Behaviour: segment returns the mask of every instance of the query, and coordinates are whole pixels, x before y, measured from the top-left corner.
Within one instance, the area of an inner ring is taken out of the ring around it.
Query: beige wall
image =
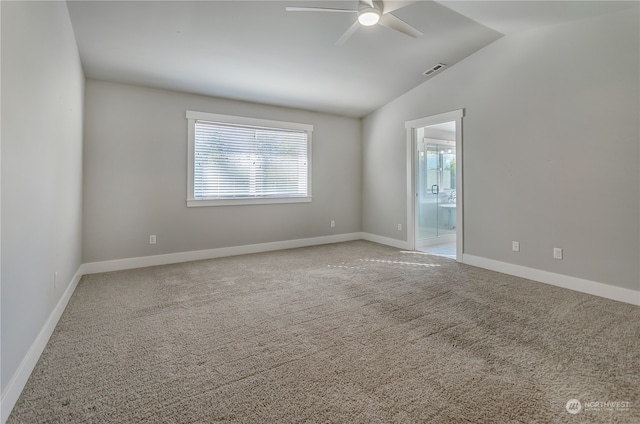
[[[92,262],[324,236],[361,231],[361,143],[360,120],[330,115],[105,82],[89,80],[86,87],[84,175],[84,262]],[[186,110],[190,110],[310,124],[314,125],[312,166],[313,202],[307,203],[187,208],[187,129]],[[157,235],[157,245],[148,245],[149,234]],[[330,228],[330,220],[336,220],[336,228]]]
[[[395,230],[398,222],[406,224],[406,121],[464,108],[463,130],[464,184],[464,252],[471,255],[631,289],[639,290],[640,224],[639,130],[640,98],[638,7],[619,13],[504,37],[363,119],[363,231],[400,240],[406,239],[406,233]],[[552,247],[564,248],[564,261],[553,260]],[[511,251],[511,240],[521,241],[521,253]]]
[[[84,78],[68,13],[65,2],[3,2],[1,6],[1,39],[2,61],[1,78],[2,125],[1,138],[2,142],[1,279],[1,383],[3,398],[9,384],[50,315],[79,268],[81,261],[82,189],[82,134]],[[56,288],[52,282],[57,271]]]

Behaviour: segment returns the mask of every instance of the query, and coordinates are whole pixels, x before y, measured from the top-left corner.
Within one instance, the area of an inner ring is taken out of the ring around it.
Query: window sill
[[[312,197],[307,197],[277,198],[259,198],[237,199],[204,199],[200,200],[194,199],[187,199],[187,207],[200,207],[223,206],[255,205],[264,204],[283,204],[306,203],[312,202]]]

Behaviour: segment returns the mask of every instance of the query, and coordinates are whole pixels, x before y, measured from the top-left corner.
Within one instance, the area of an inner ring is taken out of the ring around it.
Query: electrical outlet
[[[156,236],[157,235],[150,235],[149,238],[149,244],[151,245],[155,245],[157,241]]]
[[[334,228],[336,224],[335,221],[336,220],[331,220],[330,223],[330,227]]]
[[[403,225],[399,224],[397,226],[398,231],[401,231],[402,230],[402,226]]]
[[[512,241],[512,251],[517,252],[521,251],[520,250],[520,243],[517,241]]]
[[[553,248],[553,255],[554,259],[562,260],[563,258],[563,249],[561,248]]]

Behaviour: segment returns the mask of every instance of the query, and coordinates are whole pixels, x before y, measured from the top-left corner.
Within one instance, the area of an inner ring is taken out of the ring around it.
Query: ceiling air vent
[[[422,73],[426,76],[431,76],[446,67],[447,65],[442,63],[438,63],[438,64],[429,69]]]

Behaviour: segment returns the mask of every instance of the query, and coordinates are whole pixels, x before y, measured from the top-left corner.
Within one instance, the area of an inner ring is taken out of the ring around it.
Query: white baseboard
[[[83,274],[90,274],[169,264],[248,254],[318,245],[357,240],[363,238],[361,233],[348,233],[336,235],[263,243],[185,252],[167,254],[89,263],[83,264]]]
[[[57,324],[80,280],[83,274],[82,264],[71,281],[30,348],[20,364],[17,370],[9,382],[0,399],[1,422],[5,423],[17,401],[38,361],[50,338]]]
[[[360,233],[362,239],[369,241],[394,247],[401,249],[410,249],[408,246],[408,242],[404,240],[399,240],[373,234],[364,232],[365,233]]]
[[[536,269],[489,259],[467,254],[463,254],[463,263],[535,281],[580,292],[640,306],[640,291],[633,290],[569,276]]]

